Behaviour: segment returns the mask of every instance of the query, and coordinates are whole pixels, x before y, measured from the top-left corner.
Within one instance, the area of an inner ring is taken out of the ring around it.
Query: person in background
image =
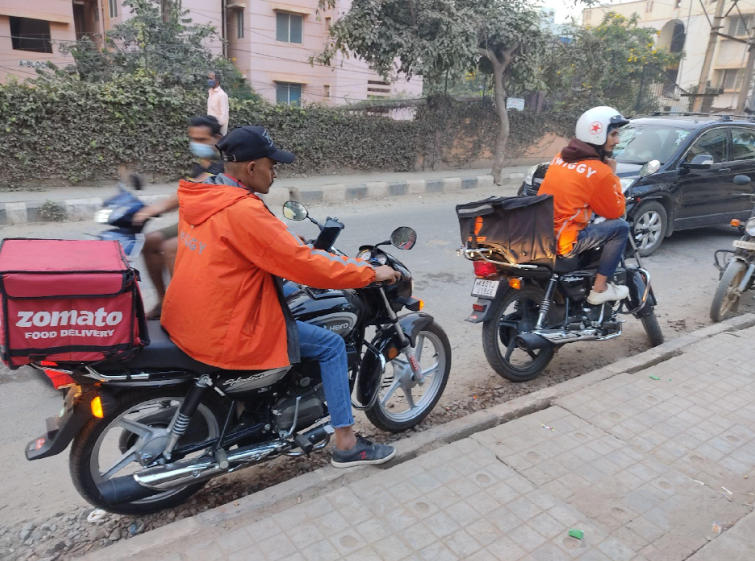
[[[221,133],[224,137],[228,132],[229,113],[229,105],[228,96],[225,91],[221,88],[221,77],[219,72],[213,71],[208,73],[208,85],[209,87],[207,109],[207,114],[216,118],[220,124],[221,128]]]
[[[161,316],[162,304],[166,290],[164,269],[172,276],[178,244],[178,223],[152,232],[145,236],[145,243],[143,253],[149,275],[157,292],[158,303],[147,315],[147,319],[157,319]],[[211,116],[198,116],[191,119],[188,129],[190,148],[196,158],[187,181],[204,182],[210,177],[224,171],[223,163],[215,146],[222,137],[220,124],[216,118]],[[179,205],[178,195],[174,194],[162,201],[145,207],[135,214],[133,224],[142,224],[149,218],[177,209]]]

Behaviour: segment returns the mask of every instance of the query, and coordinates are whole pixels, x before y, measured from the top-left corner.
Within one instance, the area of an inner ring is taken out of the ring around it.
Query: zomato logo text
[[[75,310],[57,311],[50,312],[46,311],[19,311],[16,326],[24,328],[35,327],[50,327],[74,325],[85,326],[98,326],[98,327],[118,325],[123,319],[123,312],[117,311],[108,313],[104,308],[99,308],[96,312]]]

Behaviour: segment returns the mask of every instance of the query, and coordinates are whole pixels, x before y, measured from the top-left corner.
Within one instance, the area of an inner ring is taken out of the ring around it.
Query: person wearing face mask
[[[222,137],[220,124],[216,118],[211,116],[198,116],[191,119],[188,129],[189,143],[190,150],[196,158],[186,181],[201,182],[224,171],[223,163],[215,146]],[[166,286],[164,278],[164,269],[172,275],[178,244],[178,223],[146,234],[143,254],[149,275],[157,292],[158,303],[147,315],[147,319],[156,319],[160,317]],[[143,224],[149,218],[177,209],[179,205],[178,195],[174,194],[166,199],[152,205],[146,206],[134,215],[133,221],[135,225]]]
[[[304,358],[318,361],[336,442],[331,463],[340,468],[388,462],[395,454],[394,448],[370,442],[354,433],[345,342],[340,336],[326,329],[294,320],[283,296],[282,277],[317,288],[361,288],[373,282],[393,282],[401,276],[389,266],[373,266],[365,260],[338,256],[309,247],[266,207],[258,195],[268,193],[276,177],[276,163],[292,163],[295,155],[277,148],[266,130],[259,126],[243,126],[232,131],[217,145],[225,160],[225,172],[200,183],[181,182],[178,192],[180,203],[179,220],[180,242],[173,279],[166,294],[161,322],[175,344],[195,360],[224,369],[249,371],[283,368]]]
[[[207,111],[208,115],[215,117],[221,125],[221,134],[226,135],[228,130],[229,114],[229,105],[228,96],[225,91],[221,88],[221,77],[219,72],[211,71],[208,75],[208,79],[207,83],[209,88],[208,95]]]

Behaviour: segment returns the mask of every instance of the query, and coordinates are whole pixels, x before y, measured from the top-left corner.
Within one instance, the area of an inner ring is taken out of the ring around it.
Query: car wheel
[[[662,204],[656,201],[649,201],[640,205],[634,216],[632,231],[639,253],[643,257],[651,255],[660,247],[666,234],[668,223],[667,213]]]

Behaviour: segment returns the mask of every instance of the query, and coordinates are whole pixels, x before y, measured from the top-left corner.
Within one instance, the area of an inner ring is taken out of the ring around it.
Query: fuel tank
[[[287,300],[290,308],[296,320],[305,322],[325,328],[339,335],[345,339],[350,337],[354,333],[361,321],[365,312],[363,303],[354,290],[324,290],[309,288],[305,288],[288,296]]]

